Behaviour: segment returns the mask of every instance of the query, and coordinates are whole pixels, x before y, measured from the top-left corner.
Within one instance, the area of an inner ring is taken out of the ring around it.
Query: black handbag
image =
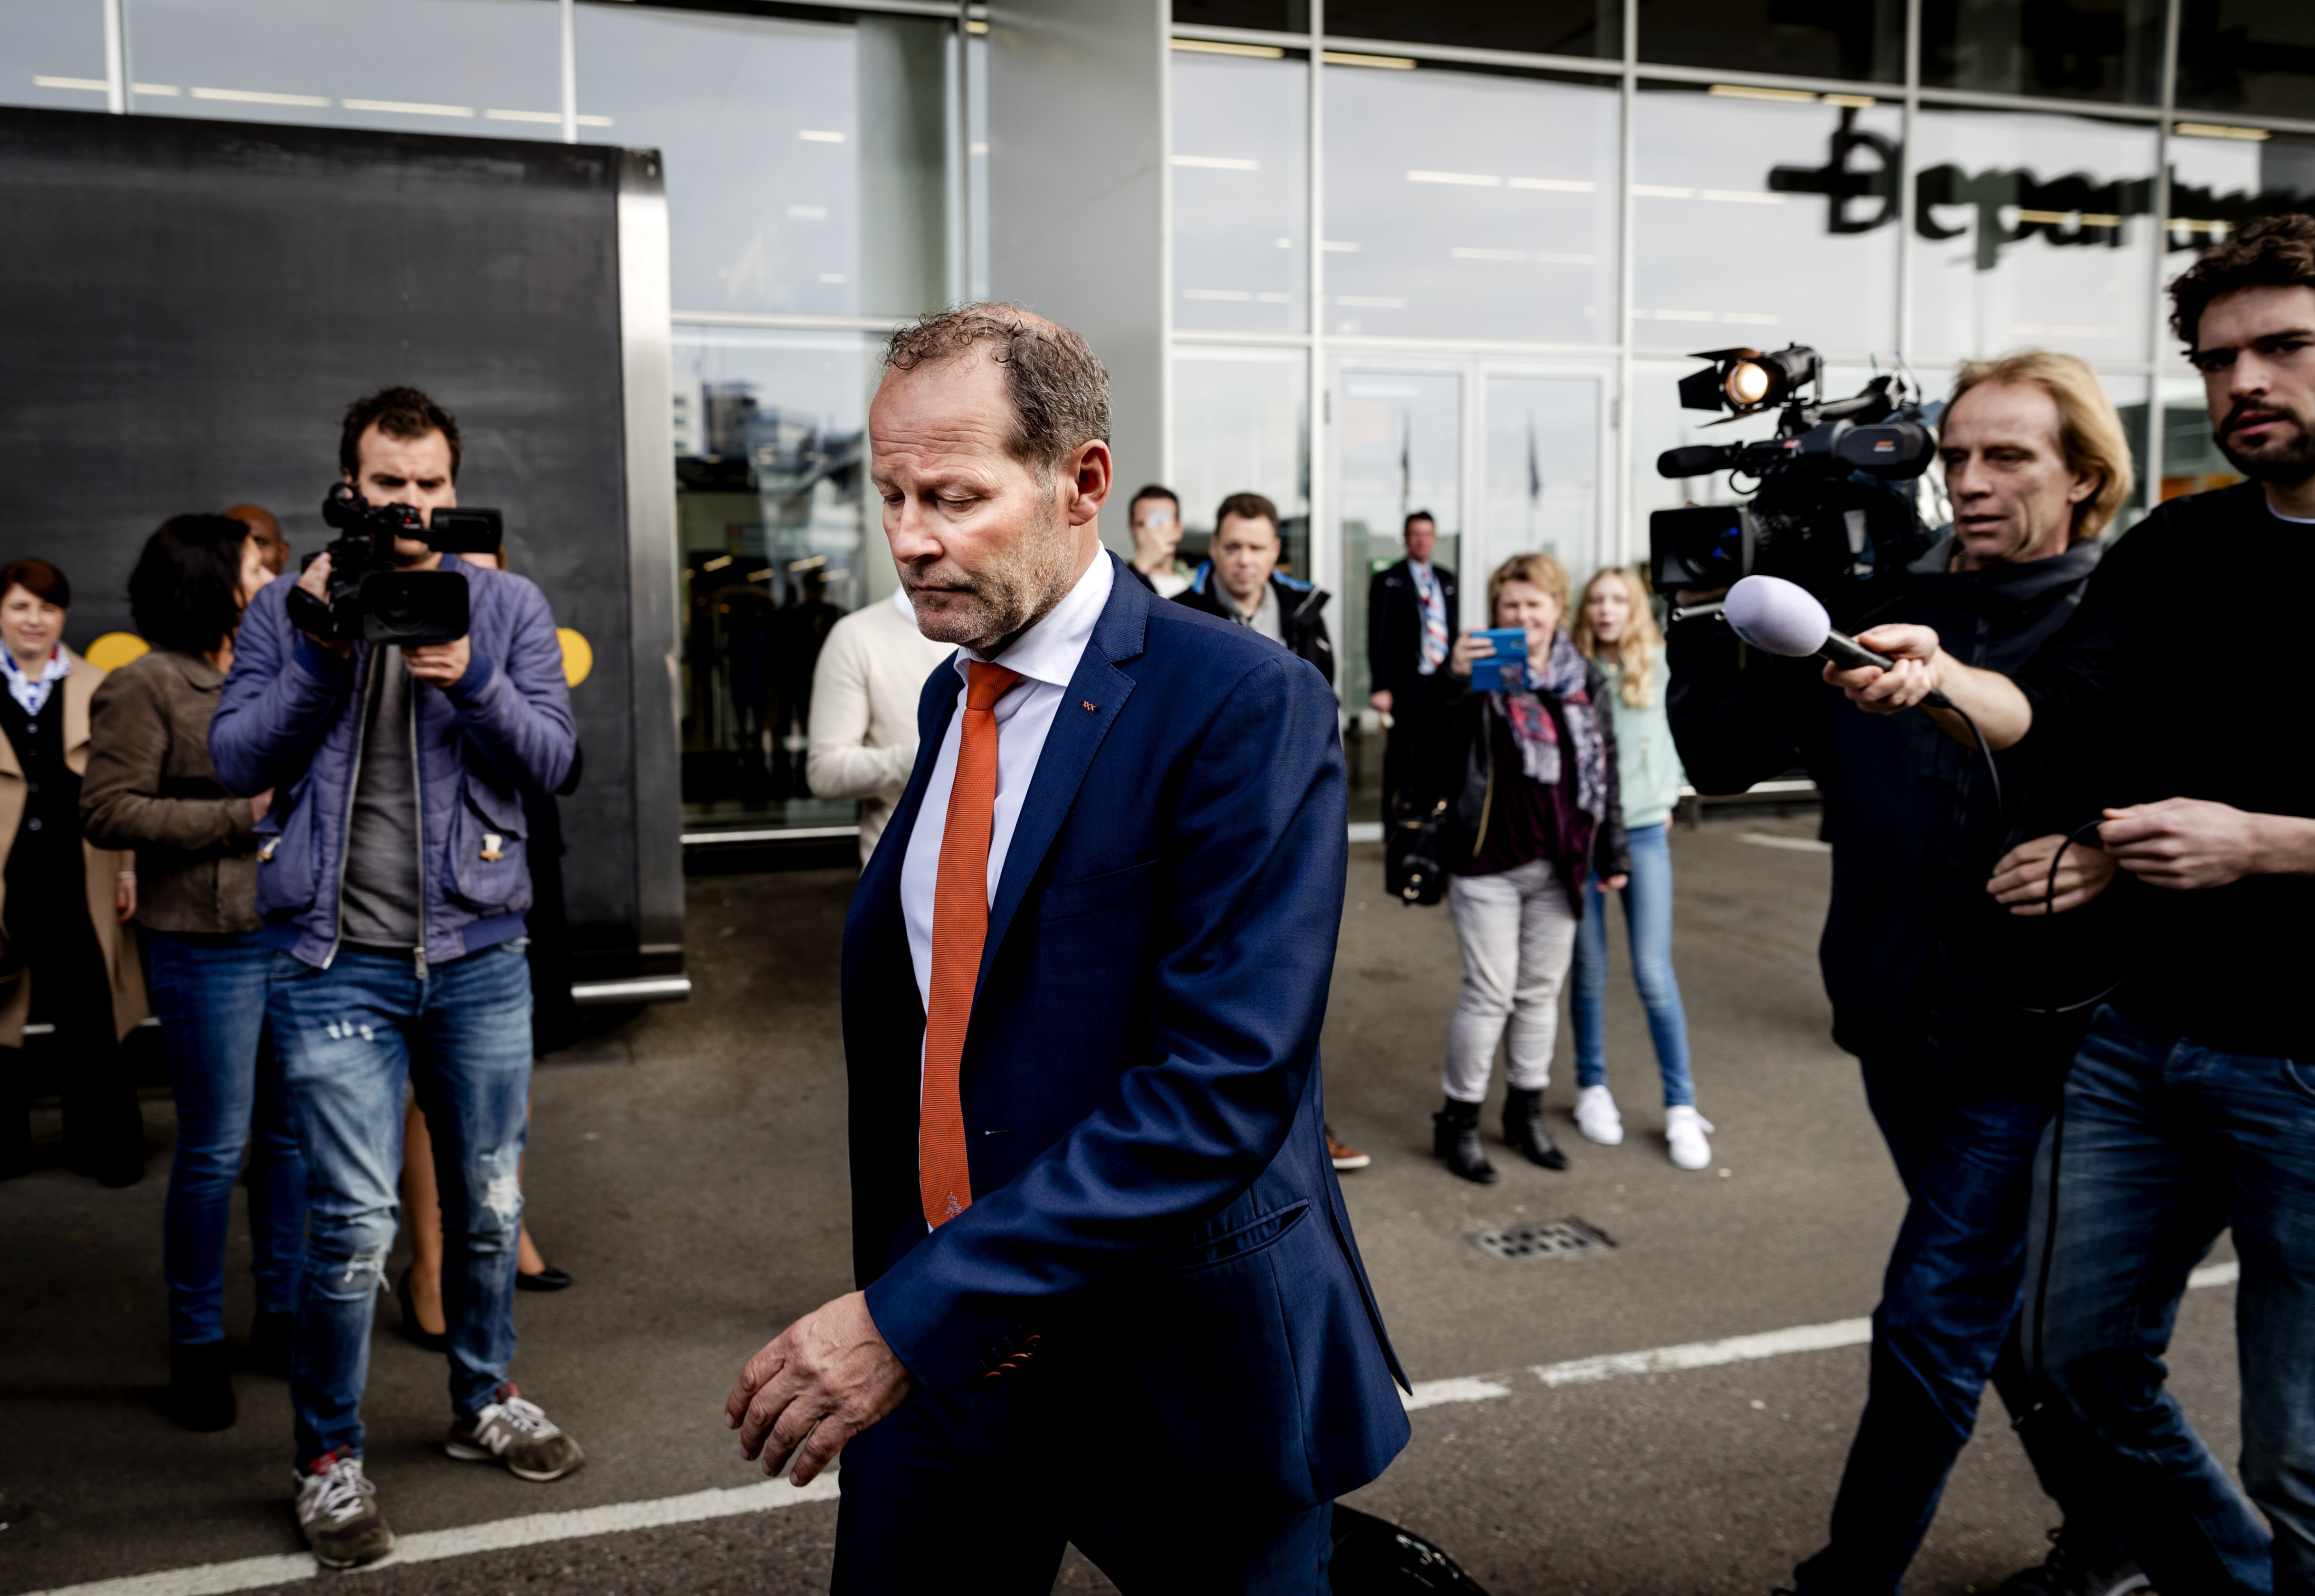
[[[1441,797],[1426,810],[1395,805],[1393,815],[1386,829],[1386,890],[1407,905],[1436,905],[1444,894],[1447,874],[1443,863],[1443,838],[1449,801]]]

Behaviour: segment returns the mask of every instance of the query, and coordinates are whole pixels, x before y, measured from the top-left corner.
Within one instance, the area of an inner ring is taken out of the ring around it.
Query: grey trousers
[[[1578,920],[1553,865],[1539,859],[1503,873],[1450,877],[1449,902],[1459,941],[1464,970],[1461,995],[1450,1025],[1442,1086],[1448,1098],[1476,1104],[1486,1097],[1496,1048],[1509,1031],[1508,1079],[1513,1088],[1539,1091],[1548,1084],[1557,1033],[1559,993],[1570,965]]]

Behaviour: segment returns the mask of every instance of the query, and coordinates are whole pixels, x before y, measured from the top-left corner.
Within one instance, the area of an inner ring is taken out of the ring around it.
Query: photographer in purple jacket
[[[276,952],[268,1005],[308,1173],[310,1235],[297,1310],[291,1377],[298,1521],[318,1561],[336,1568],[376,1561],[395,1545],[362,1464],[361,1405],[375,1302],[395,1231],[404,1093],[412,1088],[432,1130],[442,1209],[452,1420],[445,1449],[452,1459],[502,1464],[525,1480],[557,1479],[581,1464],[583,1454],[510,1380],[519,1189],[533,1046],[523,917],[532,902],[522,797],[561,785],[574,757],[575,735],[554,620],[542,593],[526,578],[471,564],[421,536],[393,536],[389,578],[418,588],[448,572],[466,581],[466,634],[395,644],[391,616],[360,613],[342,572],[333,592],[330,554],[266,588],[248,607],[209,737],[217,777],[232,792],[277,794],[259,832],[257,906]],[[416,389],[390,388],[355,403],[344,417],[340,466],[365,513],[406,505],[405,530],[423,531],[456,502],[460,437],[453,416]]]

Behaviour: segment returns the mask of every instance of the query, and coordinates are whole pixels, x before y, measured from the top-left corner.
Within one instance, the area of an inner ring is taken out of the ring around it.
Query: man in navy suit
[[[842,958],[857,1290],[798,1320],[746,1364],[726,1408],[747,1454],[804,1484],[844,1450],[834,1588],[840,1592],[1047,1592],[1071,1542],[1125,1591],[1324,1592],[1332,1499],[1376,1477],[1407,1441],[1399,1370],[1359,1258],[1321,1132],[1318,1042],[1345,886],[1345,778],[1330,689],[1309,665],[1244,630],[1152,598],[1101,548],[1096,518],[1113,486],[1105,374],[1076,333],[1007,306],[945,311],[894,335],[870,419],[872,470],[895,562],[925,634],[960,647],[926,684],[915,771],[853,898]]]

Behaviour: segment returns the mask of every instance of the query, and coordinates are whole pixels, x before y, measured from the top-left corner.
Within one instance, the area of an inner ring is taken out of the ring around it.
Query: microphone
[[[1755,574],[1740,579],[1728,591],[1722,614],[1741,640],[1770,654],[1792,658],[1821,657],[1845,669],[1876,667],[1890,669],[1895,661],[1863,647],[1851,638],[1833,629],[1827,611],[1817,598],[1797,584],[1777,577]],[[1925,706],[1949,710],[1952,703],[1940,692],[1933,691],[1920,701]]]

